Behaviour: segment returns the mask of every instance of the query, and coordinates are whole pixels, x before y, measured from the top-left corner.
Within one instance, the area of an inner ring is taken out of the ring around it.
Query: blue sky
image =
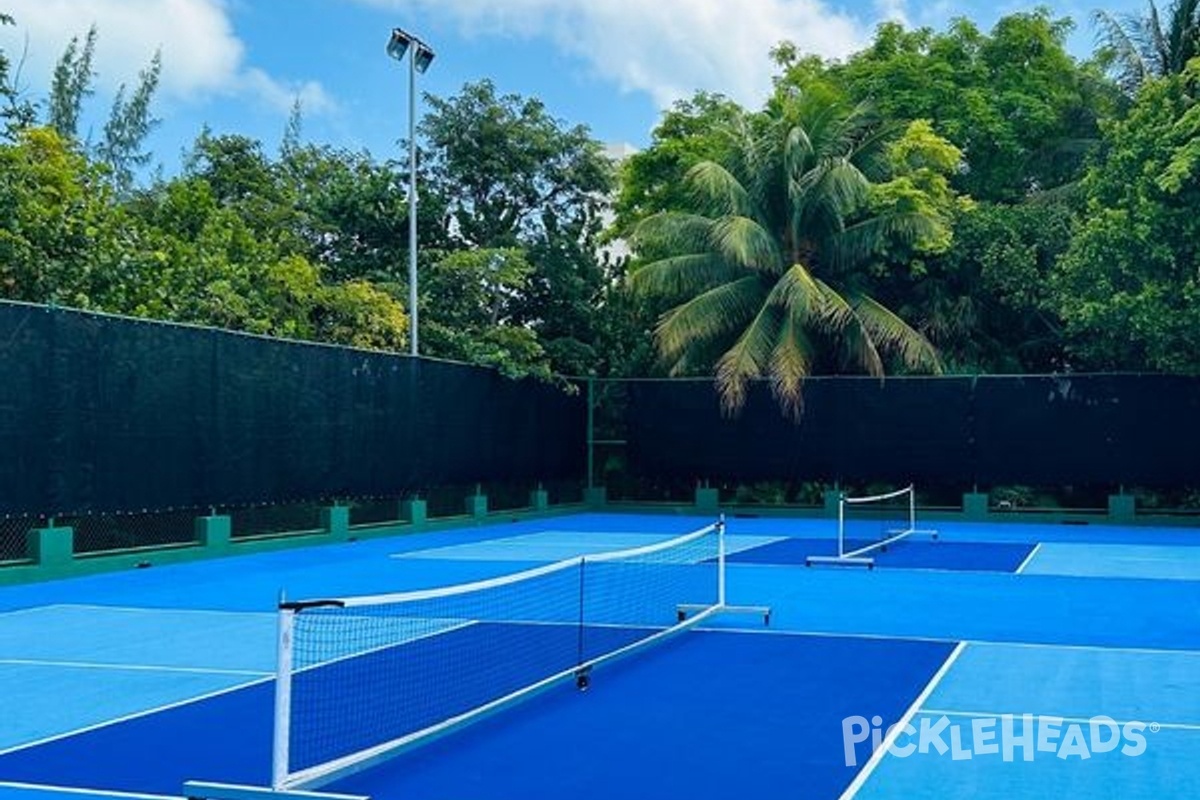
[[[293,99],[302,99],[304,140],[369,151],[378,158],[403,157],[395,142],[407,131],[407,72],[383,52],[392,26],[409,28],[434,46],[438,58],[419,82],[419,90],[449,97],[469,81],[491,78],[502,92],[538,97],[563,122],[587,125],[599,141],[643,146],[663,108],[698,89],[722,92],[751,107],[760,103],[770,86],[769,48],[785,38],[826,57],[844,56],[865,44],[879,21],[896,18],[911,26],[942,26],[953,16],[967,16],[986,29],[1002,14],[1033,8],[1034,3],[879,0],[860,4],[839,0],[0,0],[0,10],[15,16],[18,26],[0,29],[0,46],[21,68],[21,84],[33,98],[45,97],[54,63],[71,35],[83,36],[93,22],[99,29],[96,93],[88,102],[85,123],[98,133],[119,83],[133,83],[157,47],[163,49],[164,75],[154,114],[163,121],[148,144],[169,173],[178,168],[179,156],[206,123],[217,133],[238,133],[261,139],[270,151],[278,146]],[[1115,14],[1143,9],[1140,0],[1053,0],[1041,4],[1078,22],[1070,47],[1078,57],[1089,54],[1094,33],[1087,18],[1098,7]]]

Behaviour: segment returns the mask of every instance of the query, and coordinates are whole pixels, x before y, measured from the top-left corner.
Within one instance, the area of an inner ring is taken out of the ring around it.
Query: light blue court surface
[[[975,644],[966,646],[952,668],[921,704],[912,722],[913,735],[899,736],[895,750],[879,760],[856,796],[860,798],[929,797],[1004,798],[1027,795],[1036,786],[1040,796],[1083,797],[1164,798],[1200,797],[1200,772],[1191,766],[1200,747],[1200,653],[1133,650]],[[921,726],[940,735],[930,737],[922,753]]]
[[[581,531],[561,530],[550,530],[541,532],[448,546],[396,553],[393,557],[401,559],[437,559],[483,561],[554,561],[604,552],[645,547],[668,539],[671,535],[621,532],[606,532],[602,536],[589,538],[581,535]],[[729,535],[726,539],[726,552],[732,554],[756,549],[787,539],[781,536]]]
[[[1033,557],[1023,571],[1030,574],[1049,574],[1097,577],[1111,577],[1165,579],[1200,581],[1200,547],[1136,544],[1070,543],[1048,542],[1039,545]]]
[[[828,520],[729,518],[728,602],[772,606],[771,627],[752,616],[726,616],[598,672],[586,694],[567,685],[335,786],[379,798],[493,800],[512,797],[867,798],[1027,797],[1170,798],[1200,795],[1200,530],[1102,526],[939,524],[940,541],[962,545],[935,552],[934,568],[901,550],[874,570],[803,567],[793,554],[836,538]],[[282,589],[292,598],[372,594],[474,581],[576,556],[642,546],[708,525],[710,517],[582,514],[136,570],[0,589],[0,683],[5,691],[0,744],[0,800],[95,797],[81,788],[174,797],[187,779],[264,783],[269,775],[276,603]],[[871,753],[869,736],[846,751],[845,719],[857,717],[913,726],[892,744],[918,743],[923,724],[929,735],[925,754]],[[444,621],[409,621],[385,631],[389,638],[434,647],[450,633],[470,651],[472,630]],[[1027,761],[1018,742],[1009,761],[988,747],[1001,741],[1004,715],[1018,740],[1026,720],[1048,745]],[[1016,545],[1025,557],[972,561]],[[1102,716],[1117,727],[1119,747],[1102,720],[1093,746],[1091,721]],[[338,664],[348,652],[331,643],[320,659]],[[46,793],[26,784],[66,787]]]

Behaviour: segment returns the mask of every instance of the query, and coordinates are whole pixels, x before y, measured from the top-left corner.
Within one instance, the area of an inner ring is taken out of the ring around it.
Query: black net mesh
[[[303,608],[292,617],[289,726],[290,770],[298,784],[383,746],[435,733],[438,725],[452,718],[465,719],[548,679],[565,678],[616,651],[654,641],[659,633],[676,628],[690,615],[718,603],[718,532],[712,527],[651,546],[569,560],[474,584],[388,596],[328,601]]]

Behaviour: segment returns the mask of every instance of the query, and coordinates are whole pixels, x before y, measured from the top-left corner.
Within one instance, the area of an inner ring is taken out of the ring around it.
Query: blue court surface
[[[1200,542],[1200,530],[1094,526],[940,523],[938,540],[904,540],[875,555],[878,569],[803,565],[807,556],[834,553],[835,527],[826,520],[731,518],[726,535],[728,605],[771,606],[770,626],[757,614],[724,613],[595,670],[585,692],[568,680],[467,726],[321,786],[319,790],[401,800],[535,798],[997,798],[1030,797],[1165,798],[1200,796]],[[494,578],[576,557],[651,545],[709,524],[708,518],[641,514],[580,514],[166,566],[0,589],[0,680],[5,689],[0,739],[0,800],[105,797],[179,797],[186,780],[258,785],[270,783],[278,600],[380,594]],[[306,721],[322,734],[292,753],[300,769],[373,745],[369,730],[390,725],[399,736],[518,688],[581,657],[613,650],[654,632],[639,622],[560,625],[527,610],[544,596],[513,594],[523,613],[474,618],[372,621],[396,647],[327,643],[315,665],[295,673],[294,691],[325,698]],[[420,665],[449,653],[462,669],[430,683]],[[623,594],[598,571],[594,590]],[[708,558],[693,569],[716,571]]]

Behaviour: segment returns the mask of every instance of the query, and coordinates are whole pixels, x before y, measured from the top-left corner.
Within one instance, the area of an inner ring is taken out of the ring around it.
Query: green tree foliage
[[[159,122],[150,113],[151,103],[159,82],[162,67],[161,52],[156,50],[149,66],[140,72],[137,86],[127,99],[125,84],[121,85],[116,96],[107,122],[104,128],[104,138],[97,148],[97,156],[110,166],[114,183],[120,192],[127,193],[133,185],[135,169],[145,167],[151,159],[151,154],[142,150],[145,139]]]
[[[496,93],[491,81],[466,85],[458,95],[447,99],[427,97],[430,110],[419,126],[428,146],[421,167],[428,194],[443,211],[443,245],[449,251],[521,248],[532,269],[524,286],[510,299],[511,317],[505,326],[507,339],[523,343],[528,336],[517,329],[529,329],[554,361],[556,371],[578,373],[596,359],[592,318],[606,279],[598,254],[607,198],[613,187],[613,168],[584,127],[567,127],[549,115],[541,101]],[[424,319],[436,320],[441,311],[432,301]],[[521,348],[525,358],[535,351]]]
[[[1061,371],[1068,365],[1063,355],[1062,327],[1049,290],[1056,263],[1070,243],[1075,221],[1075,209],[1064,199],[1050,197],[1013,205],[983,202],[955,219],[953,246],[943,254],[916,262],[911,272],[893,271],[880,295],[905,318],[913,320],[938,349],[948,370],[959,372],[993,372],[1008,373]]]
[[[419,127],[428,144],[427,177],[449,199],[447,210],[456,239],[469,246],[494,247],[515,245],[546,234],[547,224],[565,228],[589,225],[599,217],[604,194],[612,188],[612,171],[598,145],[581,125],[566,129],[550,115],[540,101],[513,95],[497,96],[494,85],[487,80],[465,86],[459,95],[452,98],[425,97],[430,109]]]
[[[92,83],[95,75],[93,68],[94,52],[97,39],[97,29],[93,24],[81,45],[78,37],[72,37],[56,65],[52,79],[47,124],[58,133],[61,138],[67,141],[76,141],[78,137],[78,127],[84,100],[93,93]]]
[[[1150,0],[1144,17],[1132,14],[1116,16],[1104,11],[1095,12],[1092,19],[1099,31],[1101,41],[1111,60],[1111,65],[1122,88],[1132,96],[1146,80],[1182,73],[1190,60],[1200,55],[1200,0],[1174,0],[1166,9],[1165,19],[1154,2]]]
[[[665,114],[653,132],[650,147],[629,157],[621,167],[620,189],[614,206],[617,230],[627,231],[650,214],[681,206],[687,199],[686,185],[679,178],[690,168],[703,160],[718,160],[724,156],[729,140],[722,132],[741,118],[742,110],[738,105],[719,94],[698,92],[692,98],[678,101]]]
[[[1096,66],[1079,64],[1065,51],[1065,39],[1073,24],[1068,20],[1051,18],[1045,9],[1004,16],[987,35],[966,19],[956,19],[944,33],[927,29],[907,30],[897,23],[885,23],[878,29],[874,43],[842,64],[825,65],[785,48],[775,51],[785,73],[777,80],[781,88],[803,85],[815,72],[824,73],[854,101],[870,100],[884,119],[895,121],[931,120],[935,131],[964,151],[964,168],[954,178],[954,187],[978,200],[1011,202],[1076,179],[1088,147],[1098,136],[1096,121],[1114,100]]]
[[[102,174],[52,129],[36,128],[21,131],[15,143],[0,145],[0,286],[6,298],[37,302],[49,302],[90,307],[97,261],[106,260],[116,245],[121,226],[114,217],[111,198]]]
[[[535,374],[548,377],[550,370],[546,353],[533,329],[514,323],[515,304],[526,290],[534,268],[521,248],[459,249],[435,263],[423,274],[422,290],[428,297],[437,299],[436,311],[424,318],[422,341],[434,352],[451,359],[494,366],[509,375]]]
[[[291,194],[290,204],[296,215],[292,228],[298,234],[309,257],[320,263],[328,279],[337,281],[368,280],[378,284],[395,286],[406,293],[407,275],[407,187],[395,165],[377,163],[367,154],[310,145],[286,148],[277,167]],[[438,259],[446,247],[442,207],[437,198],[424,191],[418,208],[420,245],[419,266],[423,269]]]
[[[4,136],[10,140],[15,140],[18,131],[32,125],[36,119],[36,110],[31,102],[23,96],[16,84],[16,78],[12,73],[12,64],[7,54],[0,49],[0,118],[4,124]],[[0,27],[15,24],[15,19],[10,15],[0,11]]]
[[[846,106],[829,88],[814,82],[808,91],[794,93],[758,125],[748,117],[737,128],[724,161],[700,161],[686,173],[693,197],[689,207],[652,216],[639,226],[637,242],[648,241],[672,254],[640,267],[632,276],[635,287],[674,298],[676,304],[661,320],[656,331],[660,351],[675,375],[714,370],[725,409],[735,411],[743,404],[748,379],[769,376],[776,396],[791,415],[800,413],[803,380],[817,368],[858,370],[881,376],[891,361],[911,369],[939,369],[938,358],[925,338],[864,291],[859,270],[894,240],[913,246],[940,239],[943,221],[899,197],[885,198],[873,209],[873,192],[891,177],[891,139],[865,106]]]
[[[1129,116],[1105,128],[1105,152],[1088,171],[1084,184],[1087,205],[1081,226],[1061,264],[1057,277],[1056,298],[1066,324],[1073,367],[1096,369],[1140,369],[1191,372],[1200,371],[1200,218],[1196,213],[1200,198],[1200,63],[1195,61],[1180,74],[1144,83]]]

